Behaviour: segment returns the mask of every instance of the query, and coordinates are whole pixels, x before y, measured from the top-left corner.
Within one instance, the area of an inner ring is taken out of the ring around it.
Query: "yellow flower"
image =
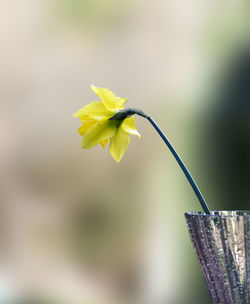
[[[133,116],[120,120],[110,120],[116,113],[123,109],[123,106],[127,99],[118,97],[111,91],[105,88],[98,88],[91,84],[91,89],[98,95],[101,101],[96,101],[89,104],[82,108],[72,116],[77,117],[82,121],[82,126],[78,129],[81,136],[83,136],[82,143],[82,148],[89,149],[95,147],[98,143],[104,148],[109,141],[110,143],[109,151],[113,158],[118,162],[119,162],[127,149],[130,142],[130,135],[135,135],[141,138],[141,136],[136,129],[135,119]]]

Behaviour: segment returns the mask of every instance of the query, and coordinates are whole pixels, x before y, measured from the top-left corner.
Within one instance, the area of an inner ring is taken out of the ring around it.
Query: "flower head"
[[[119,162],[127,149],[130,142],[130,135],[135,135],[141,138],[141,136],[136,129],[135,117],[131,116],[121,120],[110,119],[123,109],[124,104],[128,99],[118,97],[111,91],[105,88],[98,88],[91,84],[91,89],[98,95],[101,101],[96,101],[89,104],[82,108],[72,116],[77,117],[82,121],[82,126],[78,129],[78,133],[83,136],[82,143],[82,148],[89,149],[94,147],[99,143],[104,149],[108,141],[110,144],[109,149],[110,153],[115,160]]]

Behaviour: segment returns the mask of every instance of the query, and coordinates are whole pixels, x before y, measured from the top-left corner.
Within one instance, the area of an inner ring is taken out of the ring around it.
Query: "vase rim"
[[[211,214],[207,214],[203,212],[199,211],[195,211],[187,212],[186,211],[185,216],[190,216],[207,217],[245,217],[245,216],[248,217],[250,216],[250,210],[214,210],[209,212],[211,212]]]

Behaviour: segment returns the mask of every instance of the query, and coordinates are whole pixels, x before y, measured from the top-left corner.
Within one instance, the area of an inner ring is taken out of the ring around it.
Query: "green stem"
[[[170,142],[158,126],[153,119],[142,111],[138,109],[131,108],[127,108],[117,112],[112,118],[111,116],[110,120],[122,120],[126,119],[126,118],[136,114],[143,117],[147,119],[155,129],[163,140],[175,158],[182,170],[188,180],[196,195],[201,205],[201,206],[206,214],[211,214],[207,204],[200,190],[197,185],[192,176],[186,167],[184,163]]]
[[[206,214],[210,214],[210,211],[206,202],[199,188],[194,180],[192,176],[186,167],[184,163],[170,142],[158,126],[153,119],[149,116],[147,118],[148,120],[152,125],[161,137],[175,158],[182,170],[188,180],[196,195],[203,209]]]

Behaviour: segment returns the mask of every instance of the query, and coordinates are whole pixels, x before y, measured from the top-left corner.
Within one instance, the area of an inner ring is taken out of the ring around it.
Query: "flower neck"
[[[113,116],[109,119],[112,120],[120,120],[120,121],[125,119],[131,116],[136,114],[143,117],[148,119],[150,117],[142,111],[143,110],[132,108],[125,108],[127,109],[123,109],[118,112]]]

